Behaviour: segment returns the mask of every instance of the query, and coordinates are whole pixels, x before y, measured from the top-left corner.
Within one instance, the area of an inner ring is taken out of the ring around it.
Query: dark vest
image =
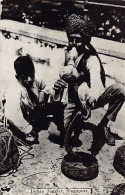
[[[68,96],[69,102],[73,102],[75,103],[79,102],[78,91],[78,87],[84,82],[86,82],[87,83],[89,88],[91,87],[90,76],[89,70],[87,70],[86,65],[88,60],[91,55],[92,55],[94,54],[91,51],[86,49],[84,54],[82,56],[77,66],[77,70],[80,75],[75,83],[73,83],[69,84],[68,89]],[[105,72],[101,61],[97,53],[93,55],[99,58],[98,59],[100,64],[100,75],[101,81],[99,82],[103,82],[102,83],[105,88]]]

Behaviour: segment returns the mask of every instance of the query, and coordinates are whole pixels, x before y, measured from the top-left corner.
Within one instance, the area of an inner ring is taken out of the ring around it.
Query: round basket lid
[[[111,195],[125,195],[125,183],[121,183],[123,184],[120,184],[114,187],[113,191],[112,191]]]
[[[69,154],[65,155],[61,164],[61,170],[64,175],[71,179],[79,181],[82,180],[82,181],[86,181],[94,179],[98,174],[98,164],[97,159],[90,154],[81,152],[76,152],[74,156],[72,156]]]

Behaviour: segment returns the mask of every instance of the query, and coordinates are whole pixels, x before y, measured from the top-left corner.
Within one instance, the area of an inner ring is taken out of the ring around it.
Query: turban
[[[17,58],[14,63],[14,67],[17,75],[29,74],[33,72],[34,70],[34,65],[31,59],[29,58],[31,57],[25,56],[21,56]]]
[[[69,16],[67,22],[67,27],[66,29],[67,35],[79,33],[82,34],[87,37],[91,37],[95,31],[95,26],[93,21],[82,19],[80,15],[73,14]]]

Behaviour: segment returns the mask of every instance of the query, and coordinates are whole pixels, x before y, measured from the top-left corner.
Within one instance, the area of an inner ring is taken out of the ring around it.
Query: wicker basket
[[[124,145],[120,147],[119,147],[116,152],[115,155],[113,163],[114,167],[117,171],[119,173],[125,177],[125,145]]]
[[[121,183],[123,184],[120,184],[114,187],[113,191],[112,191],[111,195],[125,195],[125,183]]]
[[[72,146],[71,148],[69,141],[70,143],[70,138],[73,132],[72,125],[76,119],[76,118],[80,116],[81,112],[77,112],[75,116],[69,126],[66,132],[64,143],[66,152],[68,153],[66,156],[65,155],[61,164],[61,170],[64,175],[71,179],[73,179],[79,181],[81,180],[84,181],[90,180],[95,178],[98,174],[98,164],[96,158],[94,157],[90,154],[85,153],[81,152],[74,152]]]
[[[86,181],[94,179],[98,174],[98,164],[96,158],[89,154],[80,152],[76,152],[74,156],[72,156],[68,154],[65,156],[61,164],[61,170],[64,175],[71,179],[79,181]]]

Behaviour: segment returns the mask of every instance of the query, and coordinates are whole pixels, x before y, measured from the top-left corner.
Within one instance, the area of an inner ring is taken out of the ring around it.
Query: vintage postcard
[[[125,0],[79,0],[1,0],[0,3],[0,195],[89,195],[112,195],[125,194],[125,133],[124,129],[125,113],[125,18]]]

